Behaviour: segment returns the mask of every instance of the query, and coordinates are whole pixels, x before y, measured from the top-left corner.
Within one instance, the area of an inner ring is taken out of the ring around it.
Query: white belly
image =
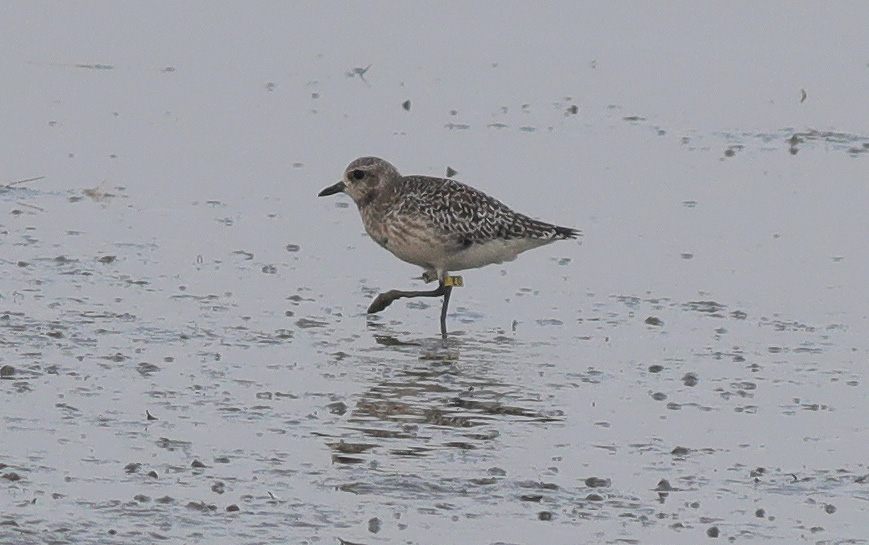
[[[438,270],[449,271],[456,271],[482,267],[488,265],[514,260],[520,253],[552,242],[552,240],[528,239],[503,239],[473,244],[469,247],[445,256],[437,265]]]
[[[550,243],[553,240],[527,239],[504,239],[472,244],[468,247],[457,250],[443,246],[442,241],[435,239],[415,239],[406,244],[404,239],[397,238],[387,241],[385,247],[400,259],[419,266],[427,270],[432,270],[442,273],[482,267],[491,264],[514,260],[519,253]]]

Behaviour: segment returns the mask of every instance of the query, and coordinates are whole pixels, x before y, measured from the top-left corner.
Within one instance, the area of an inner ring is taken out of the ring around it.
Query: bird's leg
[[[442,282],[437,289],[426,291],[411,291],[391,290],[387,292],[379,294],[376,299],[372,302],[367,311],[369,313],[376,313],[382,311],[396,300],[402,298],[427,297],[439,297],[446,293],[447,287]]]
[[[463,286],[463,280],[461,276],[451,276],[445,275],[443,280],[439,281],[439,287],[433,290],[423,291],[413,291],[391,290],[387,292],[379,294],[371,304],[367,310],[368,313],[376,313],[382,311],[398,299],[403,298],[428,297],[444,296],[440,318],[440,323],[441,333],[443,338],[447,338],[446,319],[451,292],[454,286]]]
[[[448,285],[440,284],[443,289],[444,293],[443,303],[440,318],[440,326],[443,340],[447,338],[446,322],[445,324],[448,307],[450,297],[452,289],[452,285]]]

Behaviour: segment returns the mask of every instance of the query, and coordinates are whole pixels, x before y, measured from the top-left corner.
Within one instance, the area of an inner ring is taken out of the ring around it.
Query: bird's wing
[[[573,238],[577,232],[533,219],[514,211],[499,201],[474,188],[454,180],[419,176],[412,176],[402,180],[407,185],[400,190],[403,197],[394,210],[398,214],[409,213],[425,217],[429,224],[454,239],[458,245],[465,246],[497,239],[530,238],[548,239],[559,238]]]

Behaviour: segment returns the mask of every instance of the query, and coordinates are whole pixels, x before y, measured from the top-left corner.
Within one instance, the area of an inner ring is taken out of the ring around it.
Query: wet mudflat
[[[192,8],[174,7],[172,13],[114,12],[115,26],[100,26],[100,9],[52,12],[21,8],[30,35],[55,38],[10,41],[0,159],[0,543],[540,543],[865,542],[869,497],[867,369],[867,144],[865,91],[839,82],[866,82],[867,61],[841,54],[867,44],[859,14],[791,12],[801,25],[820,26],[801,43],[769,13],[763,39],[722,7],[717,13],[499,13],[471,21],[432,11],[414,15],[453,31],[448,51],[379,34],[366,45],[331,27],[348,18],[338,13],[238,9],[210,15],[240,41],[166,25],[202,16]],[[380,154],[406,174],[452,174],[533,216],[582,229],[585,237],[523,254],[516,262],[463,273],[466,286],[453,291],[447,341],[438,338],[438,301],[400,301],[379,315],[366,316],[365,307],[383,289],[423,287],[418,272],[368,241],[349,198],[316,199],[352,157]],[[527,41],[495,41],[508,19],[528,18]],[[376,28],[405,19],[397,9],[381,21],[360,7],[354,17]],[[480,58],[459,58],[449,51],[481,45]],[[680,32],[642,24],[658,17],[674,23]],[[90,28],[101,40],[84,42],[74,28]],[[565,21],[582,19],[586,32],[566,32]]]

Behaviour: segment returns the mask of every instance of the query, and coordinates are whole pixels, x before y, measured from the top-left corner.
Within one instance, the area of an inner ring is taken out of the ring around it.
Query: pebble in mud
[[[208,504],[204,502],[196,502],[190,501],[186,506],[187,508],[192,510],[204,512],[209,511],[217,511],[217,506],[213,504]]]
[[[676,489],[672,487],[668,480],[664,479],[661,479],[654,490],[657,491],[675,491]]]
[[[338,402],[330,403],[327,407],[330,413],[338,415],[342,415],[346,413],[348,408],[346,404],[340,401]]]
[[[590,477],[584,480],[585,486],[591,488],[606,487],[610,487],[612,483],[611,479],[607,479],[595,477]]]

